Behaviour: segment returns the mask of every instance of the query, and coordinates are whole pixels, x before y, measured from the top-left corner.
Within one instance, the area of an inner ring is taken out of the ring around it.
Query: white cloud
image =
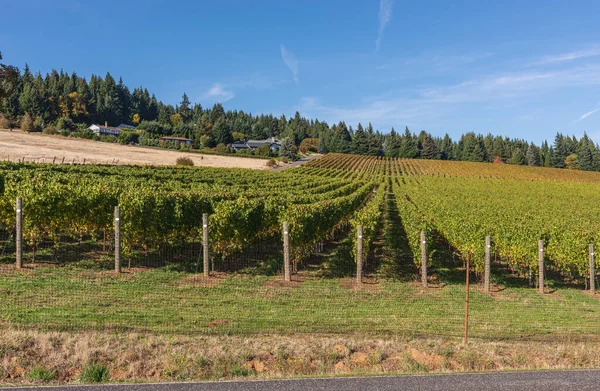
[[[379,19],[379,27],[378,34],[377,38],[375,42],[376,47],[375,51],[378,52],[380,49],[384,30],[387,24],[391,21],[393,5],[394,5],[394,0],[380,0]]]
[[[599,111],[600,111],[600,108],[596,108],[596,109],[590,111],[583,114],[576,120],[572,123],[576,123],[583,120],[588,117]]]
[[[549,72],[521,71],[486,75],[451,85],[424,86],[408,90],[396,90],[388,91],[379,96],[367,96],[361,101],[351,105],[339,105],[323,102],[314,97],[302,99],[296,108],[304,115],[321,119],[331,123],[343,120],[350,124],[372,122],[376,124],[430,124],[453,115],[466,104],[475,107],[513,107],[532,100],[537,102],[550,91],[566,87],[600,85],[600,66],[589,66]],[[599,109],[582,115],[582,120],[600,110],[600,104]]]
[[[293,79],[296,84],[299,84],[299,63],[292,52],[286,49],[284,45],[280,43],[281,56],[285,64],[293,74]]]
[[[532,65],[543,65],[563,62],[576,60],[578,59],[591,57],[600,56],[600,46],[594,46],[589,48],[577,51],[574,51],[557,55],[545,56],[539,61]]]
[[[234,92],[225,88],[219,83],[214,83],[211,87],[203,96],[204,99],[209,99],[217,101],[222,103],[227,101],[231,99],[235,96]]]

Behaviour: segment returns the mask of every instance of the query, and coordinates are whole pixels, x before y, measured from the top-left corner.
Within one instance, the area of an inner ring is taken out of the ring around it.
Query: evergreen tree
[[[443,139],[441,140],[440,145],[439,152],[440,150],[440,158],[443,160],[454,160],[455,156],[454,149],[454,144],[452,140],[448,134],[446,133]]]
[[[184,92],[181,102],[179,104],[177,113],[181,116],[184,124],[186,124],[190,122],[192,118],[192,111],[190,107],[191,103],[186,93]]]
[[[462,136],[459,142],[459,147],[460,155],[459,159],[464,161],[481,162],[485,161],[485,152],[481,141],[474,133],[470,132]]]
[[[509,160],[509,164],[519,165],[523,165],[526,164],[526,158],[521,149],[517,148],[513,150],[511,157]]]
[[[380,155],[382,151],[382,147],[380,139],[374,131],[371,123],[369,123],[367,129],[366,135],[368,144],[367,155],[376,156]]]
[[[296,156],[296,147],[293,141],[289,138],[284,138],[281,145],[280,150],[280,156],[292,160],[294,160]]]
[[[398,157],[400,152],[401,146],[401,139],[395,131],[393,127],[392,127],[391,131],[386,140],[385,156],[388,157],[394,158]]]
[[[428,132],[423,139],[423,147],[421,153],[421,157],[424,159],[435,160],[440,159],[440,155],[439,151],[435,142]]]
[[[223,119],[218,119],[213,128],[213,136],[216,144],[223,144],[227,145],[233,142],[233,138],[228,123]]]
[[[351,148],[352,153],[357,154],[367,154],[368,148],[368,141],[365,133],[361,123],[358,123],[357,128],[352,137]]]
[[[552,162],[552,166],[556,168],[565,168],[565,160],[569,153],[566,141],[563,135],[557,132],[554,143],[553,149]]]
[[[532,166],[539,166],[541,165],[540,160],[540,153],[537,147],[532,143],[531,143],[528,148],[526,154],[526,159],[527,165]]]
[[[401,147],[399,151],[399,158],[416,158],[418,154],[417,142],[413,134],[409,130],[406,126],[404,134],[402,138]]]

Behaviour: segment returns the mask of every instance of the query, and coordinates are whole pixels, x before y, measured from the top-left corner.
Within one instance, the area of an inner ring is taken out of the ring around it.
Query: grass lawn
[[[306,273],[295,277],[300,280],[287,285],[280,282],[281,278],[238,274],[222,275],[205,280],[200,276],[162,268],[115,275],[109,272],[57,267],[28,269],[21,273],[5,272],[0,274],[0,322],[13,328],[49,330],[123,330],[180,334],[246,335],[255,334],[324,333],[351,333],[367,335],[390,335],[459,337],[463,334],[464,308],[464,284],[449,282],[423,290],[417,283],[388,280],[372,280],[360,290],[354,289],[351,278],[320,278]],[[532,288],[507,286],[489,296],[479,293],[479,288],[473,283],[470,298],[470,336],[494,339],[519,339],[582,338],[600,335],[600,301],[577,288],[557,288],[542,297]]]

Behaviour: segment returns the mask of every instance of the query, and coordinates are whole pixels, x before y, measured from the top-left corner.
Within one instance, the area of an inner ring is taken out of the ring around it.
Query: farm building
[[[281,141],[275,138],[276,137],[272,137],[264,140],[250,140],[237,142],[230,145],[234,150],[239,151],[245,149],[250,149],[254,151],[264,145],[269,145],[271,151],[275,153],[279,152],[281,145]]]
[[[238,142],[233,143],[229,146],[234,150],[237,151],[246,150],[250,149],[250,148],[245,141],[240,141]]]
[[[194,142],[190,139],[185,138],[181,137],[176,137],[166,136],[160,138],[159,141],[164,142],[177,142],[181,144],[190,145],[194,144],[192,143]]]
[[[95,124],[91,125],[88,129],[94,132],[96,135],[101,136],[110,135],[115,136],[119,136],[123,130],[115,127],[110,127],[106,121],[104,125],[104,126]]]

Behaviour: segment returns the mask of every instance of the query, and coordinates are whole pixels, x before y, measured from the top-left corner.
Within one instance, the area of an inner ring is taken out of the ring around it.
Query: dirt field
[[[197,166],[233,168],[268,169],[265,159],[235,157],[190,153],[122,145],[82,139],[68,138],[60,136],[45,135],[40,133],[30,134],[18,131],[0,130],[0,160],[16,161],[21,160],[39,162],[52,162],[56,157],[56,162],[68,162],[97,164],[142,165],[174,165],[178,157],[185,156],[190,157]]]

